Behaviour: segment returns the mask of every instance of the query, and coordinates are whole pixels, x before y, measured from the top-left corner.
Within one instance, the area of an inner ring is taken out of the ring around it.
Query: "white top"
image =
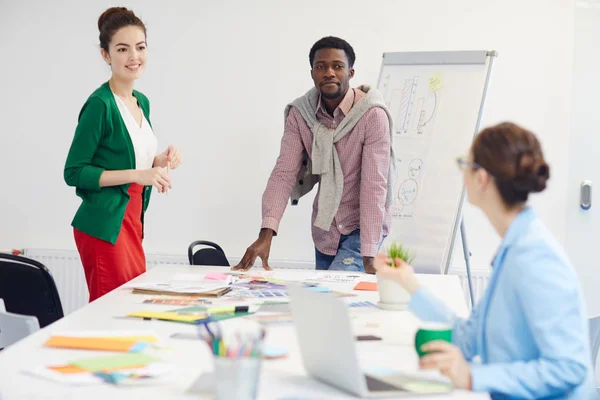
[[[136,120],[127,107],[123,100],[113,93],[122,118],[125,124],[130,137],[132,141],[135,154],[136,169],[140,170],[152,168],[153,162],[158,148],[157,140],[150,125],[141,109],[142,117],[142,122],[141,127],[137,124]]]
[[[200,393],[200,382],[190,394],[189,389],[200,375],[213,369],[213,358],[203,341],[171,338],[172,334],[180,332],[191,334],[197,332],[197,326],[163,321],[149,321],[121,318],[129,312],[144,310],[173,310],[179,306],[141,303],[149,296],[131,294],[132,289],[122,286],[81,309],[46,327],[0,352],[0,393],[6,399],[80,399],[93,400],[146,399],[211,399],[212,395]],[[99,331],[154,331],[165,341],[166,349],[156,349],[151,352],[164,361],[174,364],[175,372],[163,381],[125,388],[107,384],[74,386],[52,382],[26,374],[21,370],[38,366],[63,365],[71,361],[89,357],[98,357],[116,353],[78,350],[54,349],[42,345],[54,333],[69,331]],[[420,322],[406,311],[386,311],[369,308],[353,311],[353,328],[356,335],[372,334],[384,338],[377,342],[357,342],[357,349],[362,367],[367,369],[375,367],[411,371],[418,370],[418,361],[414,346],[414,336]],[[309,377],[303,367],[293,323],[267,326],[266,342],[271,345],[289,349],[289,357],[281,360],[264,360],[259,386],[258,400],[268,400],[293,396],[335,399],[353,399],[354,397]],[[164,265],[153,267],[135,279],[135,283],[201,280],[208,271],[225,272],[227,268],[180,265]],[[462,316],[468,315],[463,293],[457,276],[439,275],[417,275],[421,284],[446,301],[449,307]],[[287,280],[315,277],[315,270],[288,270],[276,269],[268,274],[275,278]],[[422,400],[441,400],[445,399],[478,400],[489,399],[489,395],[459,391],[447,395],[418,397]],[[232,332],[252,322],[243,317],[222,321],[223,331]],[[377,303],[378,292],[357,291],[347,301],[369,301]],[[333,290],[351,292],[355,283],[323,283]],[[375,276],[364,274],[360,280],[375,281]],[[266,273],[255,267],[251,273]]]

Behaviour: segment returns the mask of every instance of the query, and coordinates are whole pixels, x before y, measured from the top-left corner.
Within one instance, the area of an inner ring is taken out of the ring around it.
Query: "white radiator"
[[[89,295],[82,266],[79,255],[77,251],[63,250],[31,249],[24,249],[24,256],[38,261],[45,265],[50,271],[53,277],[59,293],[65,316],[88,303]],[[166,255],[154,254],[146,254],[147,260],[148,268],[161,264],[188,264],[187,256]]]
[[[486,288],[489,281],[490,272],[480,270],[471,271],[471,276],[473,293],[475,304],[479,301],[483,294]],[[468,285],[468,281],[466,271],[462,270],[457,271],[451,270],[450,273],[452,275],[458,275],[460,280],[467,307],[471,310],[471,305]]]
[[[39,261],[49,269],[55,281],[61,300],[65,316],[88,303],[88,293],[82,266],[77,251],[69,250],[24,249],[24,256]],[[188,265],[187,255],[146,254],[148,269],[156,265],[167,264],[177,264]],[[487,284],[489,273],[485,271],[473,271],[472,276],[474,296],[476,301],[480,298]],[[302,262],[286,260],[273,260],[270,265],[276,268],[312,269],[314,264],[306,261]],[[450,274],[459,276],[463,290],[466,304],[470,307],[469,293],[467,283],[466,272],[461,270],[451,270]],[[235,265],[240,259],[229,258],[230,264]]]

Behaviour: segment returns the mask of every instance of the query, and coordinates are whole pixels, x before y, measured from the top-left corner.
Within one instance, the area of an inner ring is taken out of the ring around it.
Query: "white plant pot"
[[[389,279],[384,279],[379,276],[379,274],[376,274],[377,277],[378,289],[380,300],[378,304],[380,308],[387,309],[401,310],[406,308],[411,296],[401,285],[394,281]]]

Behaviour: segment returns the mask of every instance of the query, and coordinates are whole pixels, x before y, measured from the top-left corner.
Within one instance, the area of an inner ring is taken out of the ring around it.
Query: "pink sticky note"
[[[207,274],[206,272],[204,279],[207,280],[218,280],[218,281],[222,280],[226,280],[228,279],[228,275],[216,272],[208,272]]]

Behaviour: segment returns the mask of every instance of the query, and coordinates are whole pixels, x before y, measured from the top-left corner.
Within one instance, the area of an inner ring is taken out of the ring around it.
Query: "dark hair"
[[[98,20],[98,28],[100,32],[99,38],[100,42],[100,47],[109,52],[109,45],[115,33],[120,29],[127,26],[136,26],[142,29],[146,36],[146,28],[144,24],[134,13],[134,12],[124,7],[111,7],[102,13]]]
[[[316,42],[312,47],[309,53],[309,61],[312,68],[316,52],[321,49],[331,48],[343,50],[347,57],[349,63],[349,67],[353,67],[355,60],[355,55],[354,51],[352,47],[349,43],[342,39],[337,37],[329,36],[330,37],[325,37]]]
[[[471,149],[474,162],[486,170],[494,179],[503,200],[508,207],[516,204],[525,202],[530,192],[542,192],[546,187],[546,183],[550,176],[550,169],[544,158],[540,143],[533,133],[513,123],[506,122],[484,129],[476,138]]]

